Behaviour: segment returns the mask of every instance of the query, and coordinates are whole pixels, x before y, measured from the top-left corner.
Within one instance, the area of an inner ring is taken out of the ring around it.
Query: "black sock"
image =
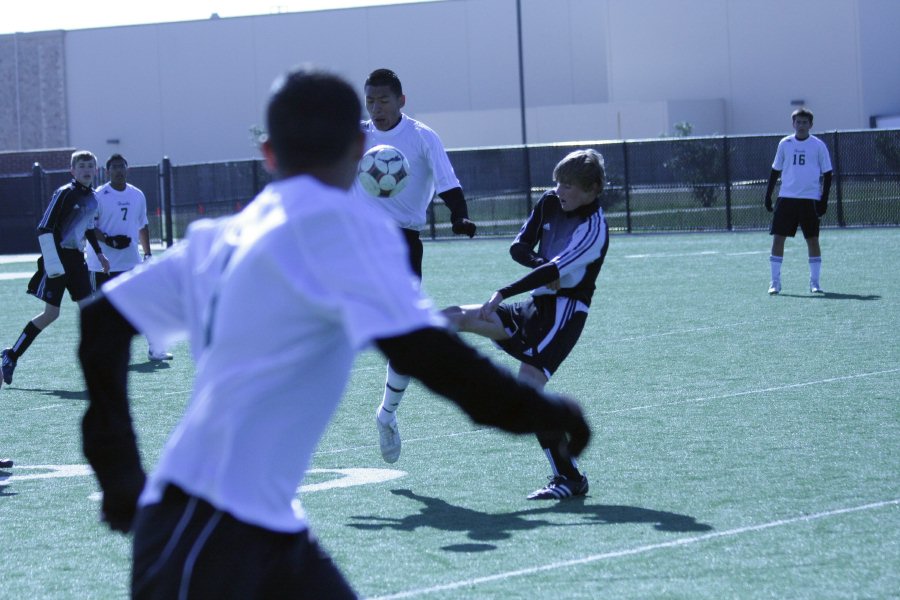
[[[23,355],[28,348],[37,336],[42,330],[36,326],[33,322],[29,321],[25,327],[22,333],[11,348],[13,354],[16,360]]]
[[[548,457],[556,473],[570,479],[581,480],[582,476],[577,467],[573,459],[569,457],[564,457],[559,448],[568,442],[564,432],[543,432],[537,434],[538,440]]]

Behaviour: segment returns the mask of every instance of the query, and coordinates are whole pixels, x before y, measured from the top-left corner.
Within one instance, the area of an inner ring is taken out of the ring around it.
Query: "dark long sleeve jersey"
[[[532,268],[532,272],[499,291],[505,299],[532,289],[534,295],[555,294],[576,299],[589,306],[595,289],[595,283],[603,263],[609,243],[608,227],[598,201],[569,212],[564,212],[555,191],[548,191],[538,201],[510,248],[511,257],[524,266]],[[560,279],[560,289],[556,292],[545,286]]]
[[[98,208],[98,204],[93,192],[92,188],[85,186],[73,179],[73,180],[55,191],[45,212],[38,226],[37,234],[53,233],[58,247],[83,251],[87,230],[93,230]]]

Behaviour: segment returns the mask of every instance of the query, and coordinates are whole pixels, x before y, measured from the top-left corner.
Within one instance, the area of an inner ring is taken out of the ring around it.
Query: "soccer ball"
[[[377,145],[366,152],[360,161],[358,169],[358,180],[365,191],[372,196],[378,198],[384,198],[396,196],[405,188],[409,181],[410,166],[407,160],[400,150],[390,145]]]

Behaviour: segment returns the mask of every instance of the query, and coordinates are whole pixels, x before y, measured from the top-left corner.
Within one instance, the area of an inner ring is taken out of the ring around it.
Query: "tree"
[[[724,157],[717,139],[684,139],[674,142],[672,158],[664,163],[665,167],[672,170],[678,178],[690,186],[692,194],[702,207],[710,207],[716,203],[719,189],[724,179]],[[693,128],[689,122],[680,122],[673,124],[677,138],[689,138]]]

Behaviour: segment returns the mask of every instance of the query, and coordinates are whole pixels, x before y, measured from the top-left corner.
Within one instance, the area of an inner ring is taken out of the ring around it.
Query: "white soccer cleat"
[[[825,292],[817,282],[810,282],[810,292],[814,294],[824,294]]]
[[[397,421],[395,417],[387,423],[383,423],[376,414],[376,425],[378,430],[379,436],[380,451],[385,462],[390,463],[395,463],[399,458],[401,451],[401,439]]]
[[[148,359],[153,362],[159,362],[173,360],[174,357],[173,354],[167,352],[155,353],[151,351],[148,351]]]
[[[768,295],[776,295],[780,293],[781,289],[781,285],[780,281],[771,281],[768,290]]]

